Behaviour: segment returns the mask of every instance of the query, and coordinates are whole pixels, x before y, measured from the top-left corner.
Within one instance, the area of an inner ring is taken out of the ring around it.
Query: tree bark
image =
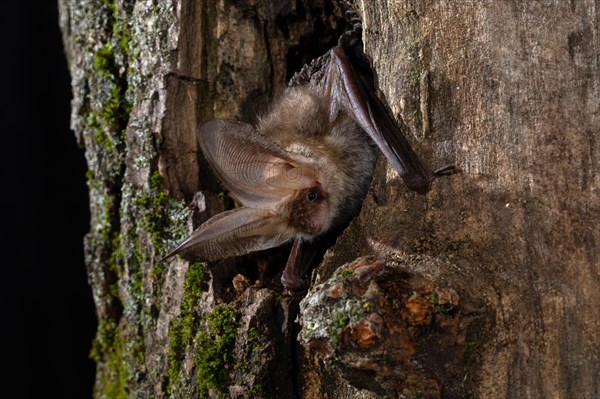
[[[380,159],[362,211],[325,256],[307,293],[291,295],[277,285],[287,247],[210,266],[181,260],[157,262],[198,224],[231,205],[200,154],[194,133],[198,122],[215,117],[255,122],[302,64],[328,50],[347,27],[340,3],[328,1],[241,2],[60,0],[61,24],[73,84],[72,127],[87,157],[92,221],[85,245],[89,281],[94,294],[99,326],[92,352],[98,366],[94,393],[97,398],[144,397],[319,398],[323,397],[520,398],[596,398],[600,393],[600,211],[599,134],[600,118],[600,7],[593,1],[552,2],[355,1],[351,6],[362,17],[365,52],[372,61],[381,93],[418,154],[433,168],[454,162],[462,173],[436,181],[427,196],[409,193],[384,159]]]

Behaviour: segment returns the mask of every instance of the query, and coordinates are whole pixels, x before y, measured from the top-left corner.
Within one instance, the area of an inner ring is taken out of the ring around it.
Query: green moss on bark
[[[130,375],[124,355],[124,340],[118,328],[111,322],[102,320],[99,324],[97,335],[93,343],[90,357],[96,361],[102,369],[100,375],[102,380],[96,382],[96,387],[95,398],[106,398],[125,399],[129,397],[127,389],[127,385]]]
[[[189,266],[184,283],[184,290],[185,294],[181,304],[181,313],[176,319],[172,320],[169,331],[169,345],[167,358],[169,365],[169,392],[174,393],[180,385],[185,385],[186,379],[182,372],[182,366],[185,354],[188,348],[194,344],[194,338],[197,334],[198,328],[202,315],[202,311],[198,307],[206,280],[207,274],[207,270],[205,264],[201,263],[192,263]]]
[[[167,243],[183,240],[187,233],[186,223],[189,212],[182,201],[171,198],[162,191],[162,186],[160,174],[156,171],[150,176],[150,189],[147,193],[138,192],[132,202],[138,208],[141,219],[140,225],[151,237],[155,248],[159,253],[163,251]]]
[[[230,377],[231,367],[234,361],[233,356],[233,349],[239,325],[239,313],[233,307],[224,305],[215,307],[212,312],[206,315],[204,328],[198,335],[196,339],[196,355],[195,364],[197,368],[196,377],[200,397],[204,397],[208,394],[209,388],[221,394],[225,393],[231,381]]]

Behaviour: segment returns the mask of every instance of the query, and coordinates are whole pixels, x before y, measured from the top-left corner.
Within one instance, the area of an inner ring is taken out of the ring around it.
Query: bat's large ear
[[[213,261],[246,254],[252,252],[276,247],[283,244],[292,237],[288,231],[286,222],[281,217],[263,210],[241,207],[214,216],[193,232],[190,237],[169,254],[163,258],[163,260],[178,254],[189,254],[193,257],[203,261]]]
[[[198,127],[197,134],[200,145],[205,157],[223,183],[242,204],[251,208],[266,208],[290,194],[290,190],[299,190],[314,186],[317,180],[317,172],[315,167],[311,165],[309,160],[296,156],[292,157],[266,136],[256,131],[252,126],[248,124],[217,119],[209,121]]]

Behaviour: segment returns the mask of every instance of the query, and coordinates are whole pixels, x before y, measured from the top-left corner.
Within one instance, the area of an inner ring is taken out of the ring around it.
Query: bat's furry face
[[[320,235],[328,229],[331,223],[331,205],[329,202],[329,195],[317,186],[298,191],[295,197],[289,203],[286,210],[288,214],[287,218],[291,227],[297,232],[297,236],[305,238],[311,238]]]

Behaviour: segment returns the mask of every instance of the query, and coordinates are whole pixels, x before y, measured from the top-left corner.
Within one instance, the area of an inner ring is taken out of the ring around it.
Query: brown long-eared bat
[[[176,254],[204,261],[213,261],[279,246],[293,239],[292,251],[280,281],[289,289],[305,288],[299,256],[300,249],[316,238],[347,224],[357,213],[369,187],[377,156],[377,146],[400,175],[408,188],[419,193],[426,193],[432,181],[438,176],[453,173],[455,167],[449,166],[431,172],[413,151],[383,103],[376,95],[370,68],[366,66],[360,39],[360,27],[355,25],[354,30],[342,36],[337,46],[305,67],[293,77],[283,96],[255,127],[245,123],[222,120],[211,120],[198,127],[197,135],[203,154],[221,181],[241,206],[214,216],[198,228],[165,259]]]

